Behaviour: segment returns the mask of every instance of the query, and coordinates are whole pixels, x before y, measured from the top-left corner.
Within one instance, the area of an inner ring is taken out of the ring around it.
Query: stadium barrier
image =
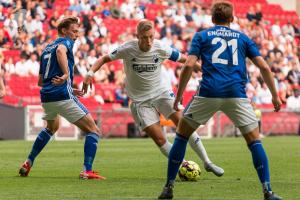
[[[43,114],[43,110],[41,106],[37,105],[33,106],[17,107],[9,106],[4,104],[0,104],[0,139],[17,139],[34,140],[41,129],[45,126],[45,122],[42,118]],[[145,134],[139,130],[135,124],[130,112],[129,108],[117,108],[119,109],[103,110],[100,109],[91,111],[91,113],[102,132],[104,138],[113,137],[126,137],[130,138],[139,137],[144,137]],[[273,135],[299,135],[300,112],[294,112],[283,109],[280,113],[275,113],[270,109],[261,109],[261,133],[266,136]],[[225,114],[218,112],[214,116],[205,126],[201,126],[196,132],[204,138],[223,137],[240,135],[239,131],[232,123]],[[80,130],[61,117],[60,122],[61,127],[55,135],[54,139],[59,140],[75,140],[81,138]],[[174,135],[175,131],[174,124],[164,120],[163,125],[163,130],[170,135]]]
[[[26,139],[25,136],[24,132],[26,123],[25,122],[25,108],[23,107],[16,107],[0,103],[0,139],[3,140],[11,139],[12,140],[21,140]]]

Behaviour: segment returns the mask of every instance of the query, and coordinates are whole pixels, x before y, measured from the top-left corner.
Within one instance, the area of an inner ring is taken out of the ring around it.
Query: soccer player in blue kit
[[[83,92],[77,89],[72,89],[73,79],[73,68],[74,62],[73,49],[74,41],[77,39],[79,30],[79,19],[75,17],[67,17],[60,22],[57,29],[58,30],[59,38],[46,46],[41,56],[39,79],[38,85],[42,87],[40,92],[42,105],[45,113],[43,119],[47,121],[47,126],[40,132],[35,141],[26,161],[22,165],[19,171],[20,176],[27,177],[36,157],[46,145],[52,136],[59,129],[59,119],[58,115],[60,115],[81,129],[86,135],[84,147],[84,158],[83,171],[81,171],[79,177],[82,179],[106,179],[91,169],[96,154],[98,141],[100,136],[100,131],[88,111],[79,101],[77,97],[83,96]]]
[[[281,200],[283,199],[273,193],[270,184],[270,176],[267,156],[265,152],[259,136],[258,123],[253,109],[245,93],[245,85],[247,82],[246,57],[250,58],[255,65],[259,68],[263,78],[271,92],[275,112],[279,111],[281,106],[281,102],[277,94],[274,83],[274,79],[269,67],[260,54],[258,49],[254,42],[242,33],[229,28],[230,24],[233,20],[233,9],[232,4],[225,2],[218,2],[213,5],[212,10],[212,20],[215,26],[206,30],[196,33],[193,38],[187,61],[180,76],[178,92],[174,104],[174,109],[178,111],[178,103],[181,101],[184,90],[192,73],[194,64],[198,59],[202,59],[202,65],[203,77],[200,88],[184,111],[184,115],[177,126],[176,137],[172,148],[169,155],[167,181],[158,199],[172,199],[174,183],[178,170],[185,154],[187,142],[190,136],[199,125],[204,124],[212,117],[215,112],[220,111],[224,112],[240,130],[244,137],[251,152],[254,166],[256,170],[263,189],[264,200]]]

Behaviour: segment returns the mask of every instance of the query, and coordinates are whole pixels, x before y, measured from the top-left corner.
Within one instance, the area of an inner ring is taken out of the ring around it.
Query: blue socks
[[[84,170],[88,171],[92,170],[92,165],[96,154],[99,137],[96,133],[88,133],[86,136],[84,147]]]
[[[252,154],[253,163],[256,170],[261,183],[262,183],[264,192],[269,191],[271,191],[270,180],[269,168],[268,163],[268,159],[263,147],[261,141],[257,140],[248,145],[249,148]]]
[[[33,165],[33,163],[36,157],[42,150],[48,142],[53,134],[46,128],[42,130],[37,137],[34,143],[31,151],[27,159],[31,161],[31,165]]]
[[[188,139],[183,136],[176,133],[176,136],[172,147],[169,154],[168,164],[167,181],[166,186],[170,185],[168,184],[173,184],[175,180],[180,166],[184,158]]]

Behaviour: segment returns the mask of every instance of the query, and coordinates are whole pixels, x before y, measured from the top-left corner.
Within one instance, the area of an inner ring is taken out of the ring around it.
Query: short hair
[[[144,20],[139,21],[138,25],[137,26],[137,33],[138,33],[142,32],[147,31],[154,28],[153,22],[148,20],[142,19]]]
[[[67,17],[63,19],[59,22],[57,29],[59,34],[62,34],[62,30],[63,28],[67,29],[71,26],[69,25],[75,24],[79,24],[79,19],[76,17]]]
[[[214,3],[211,9],[213,22],[216,23],[230,23],[233,18],[233,6],[230,2],[224,1],[220,2]]]

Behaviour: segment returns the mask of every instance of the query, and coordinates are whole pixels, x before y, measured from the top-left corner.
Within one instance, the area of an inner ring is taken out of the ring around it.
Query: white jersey
[[[153,98],[158,96],[164,92],[170,89],[167,84],[163,84],[163,79],[162,75],[161,64],[165,59],[169,59],[173,61],[176,61],[180,59],[180,53],[170,47],[164,45],[158,40],[154,40],[152,47],[148,52],[144,52],[140,50],[138,44],[138,40],[133,40],[125,43],[115,50],[109,54],[110,60],[123,59],[124,66],[126,77],[125,83],[127,92],[129,97],[134,101],[144,101],[150,98]]]

